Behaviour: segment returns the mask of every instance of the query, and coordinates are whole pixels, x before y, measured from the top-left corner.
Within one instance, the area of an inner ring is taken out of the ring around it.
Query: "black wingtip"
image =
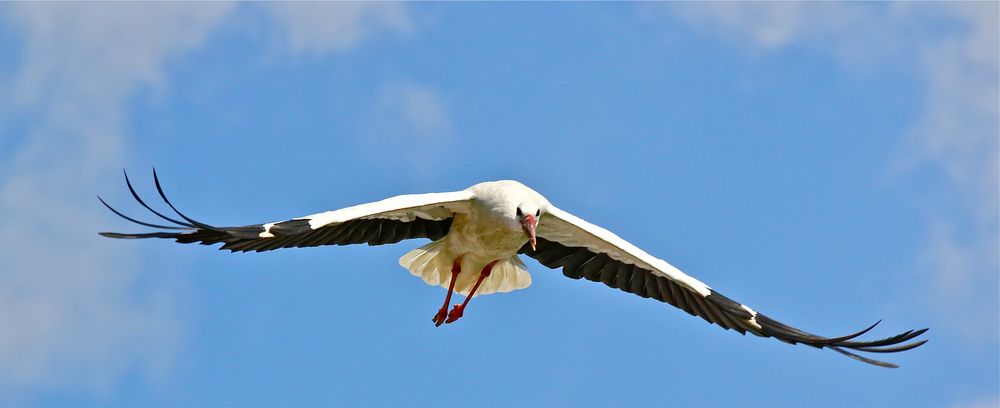
[[[860,331],[854,333],[839,337],[831,338],[827,338],[822,341],[822,343],[831,344],[837,344],[845,342],[854,339],[863,335],[870,331],[882,322],[882,318],[875,322],[875,323]]]
[[[104,232],[98,232],[99,235],[109,238],[124,239],[134,239],[157,238],[165,238],[176,239],[185,235],[182,233],[160,232],[144,233],[138,233],[130,234],[126,233]]]
[[[185,227],[192,228],[196,226],[190,223],[186,223],[164,215],[151,207],[144,202],[133,187],[128,176],[126,171],[123,169],[124,174],[127,186],[134,199],[141,205],[148,210],[162,219],[166,220],[175,224]]]
[[[167,229],[178,230],[189,230],[193,228],[189,227],[168,226],[144,222],[125,215],[112,207],[99,196],[98,197],[99,201],[107,208],[115,214],[122,218],[137,224],[153,228]]]
[[[213,226],[199,222],[185,215],[176,209],[168,199],[166,196],[158,179],[158,176],[155,167],[153,167],[153,173],[154,183],[156,187],[159,194],[166,204],[178,215],[195,226],[199,228],[211,230],[216,230],[217,228]]]
[[[861,356],[857,354],[846,351],[839,347],[833,346],[829,346],[828,348],[848,357],[865,363],[881,367],[888,368],[899,368],[899,366],[895,364],[879,360],[877,360]]]
[[[903,344],[898,346],[892,347],[858,347],[853,349],[860,351],[876,353],[892,353],[910,350],[921,346],[929,341],[926,339],[907,344]]]
[[[157,216],[176,225],[163,225],[144,222],[126,215],[111,206],[98,194],[98,199],[108,210],[122,218],[139,225],[164,230],[180,230],[184,232],[170,232],[164,231],[148,233],[132,233],[98,232],[100,236],[111,238],[133,239],[146,238],[177,238],[188,235],[198,229],[217,230],[216,228],[189,218],[180,213],[167,199],[158,180],[154,169],[154,181],[160,195],[169,206],[189,223],[168,217],[149,206],[139,195],[132,184],[126,169],[122,170],[129,192],[138,203]]]
[[[910,330],[888,337],[871,341],[855,340],[857,338],[869,332],[881,323],[881,319],[864,329],[846,336],[832,337],[824,337],[805,332],[776,321],[765,316],[757,314],[757,321],[763,328],[764,334],[792,344],[799,343],[819,348],[828,348],[858,361],[882,367],[893,368],[899,367],[894,364],[862,356],[855,353],[895,353],[913,349],[922,346],[928,340],[920,340],[907,343],[928,331],[928,329]]]

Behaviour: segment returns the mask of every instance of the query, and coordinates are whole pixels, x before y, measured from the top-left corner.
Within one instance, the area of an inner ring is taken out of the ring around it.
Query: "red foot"
[[[463,305],[455,304],[453,308],[449,314],[447,319],[444,323],[451,323],[457,320],[463,316],[464,307]]]
[[[444,306],[437,313],[433,319],[435,326],[439,326],[443,324],[445,321],[447,310]]]

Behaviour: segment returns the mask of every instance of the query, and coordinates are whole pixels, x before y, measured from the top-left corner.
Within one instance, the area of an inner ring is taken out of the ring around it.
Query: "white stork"
[[[665,302],[723,328],[764,337],[772,337],[790,344],[800,343],[819,348],[828,348],[860,361],[884,367],[897,365],[861,356],[854,352],[890,353],[908,350],[924,344],[926,340],[909,342],[928,329],[912,330],[880,340],[860,341],[853,340],[872,329],[877,323],[856,333],[839,337],[822,337],[785,325],[723,295],[664,261],[650,255],[609,231],[589,223],[553,205],[540,194],[518,182],[508,180],[480,183],[461,191],[397,196],[383,200],[283,221],[235,227],[217,227],[196,221],[177,211],[164,194],[154,170],[153,175],[157,191],[164,201],[183,221],[163,215],[142,201],[125,174],[127,186],[137,202],[154,214],[176,225],[160,225],[143,222],[122,214],[98,197],[112,212],[136,224],[168,231],[135,234],[100,232],[102,236],[114,238],[168,238],[180,243],[224,244],[220,247],[234,252],[265,251],[282,248],[356,244],[381,245],[413,238],[430,238],[431,242],[404,255],[399,263],[428,284],[448,288],[443,305],[433,317],[435,325],[454,322],[461,317],[471,298],[478,295],[524,289],[532,280],[518,254],[528,255],[549,268],[562,268],[564,275],[574,279],[583,278],[641,296]],[[448,311],[453,291],[465,295],[465,300]]]

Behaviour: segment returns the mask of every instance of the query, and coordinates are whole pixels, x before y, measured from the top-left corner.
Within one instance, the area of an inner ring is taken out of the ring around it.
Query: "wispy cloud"
[[[400,3],[378,2],[367,3],[359,2],[275,2],[266,4],[272,17],[285,27],[287,44],[292,51],[297,53],[320,54],[329,51],[345,51],[352,48],[367,38],[381,32],[408,33],[412,26],[404,5]]]
[[[721,35],[728,39],[748,46],[747,50],[754,52],[769,52],[798,47],[811,49],[830,54],[851,68],[861,68],[866,65],[890,60],[899,47],[900,36],[884,34],[896,28],[895,22],[906,21],[905,17],[888,10],[877,10],[870,5],[846,3],[809,2],[754,3],[750,2],[711,2],[707,3],[674,3],[667,9],[671,15],[678,18],[697,30],[713,35]],[[648,9],[655,14],[662,10]]]
[[[992,347],[1000,337],[1000,245],[1000,108],[1000,38],[998,4],[994,3],[956,3],[934,10],[936,15],[959,24],[956,31],[918,50],[925,62],[924,71],[927,86],[924,115],[913,125],[905,148],[895,162],[895,171],[912,178],[925,177],[927,172],[943,176],[947,182],[934,187],[935,197],[923,197],[929,228],[919,265],[927,278],[923,289],[939,319],[948,323],[967,339],[986,339]]]
[[[991,397],[984,397],[955,404],[949,405],[950,408],[994,408],[1000,406],[1000,396],[995,396]]]
[[[127,248],[98,238],[95,233],[103,226],[95,217],[95,193],[117,184],[127,133],[128,99],[141,89],[170,87],[165,65],[171,60],[204,45],[211,32],[232,14],[234,3],[187,4],[159,3],[143,4],[11,3],[0,6],[0,17],[22,42],[11,74],[0,79],[5,84],[0,103],[0,243],[0,394],[6,398],[51,389],[109,390],[129,371],[158,372],[167,366],[184,328],[174,306],[175,294],[168,288],[149,289]],[[311,5],[282,3],[264,8],[286,27],[269,35],[289,39],[288,47],[298,52],[346,51],[380,30],[406,31],[409,21],[402,6],[387,4],[335,4]]]
[[[93,196],[99,185],[113,177],[113,169],[120,167],[126,98],[139,87],[164,85],[163,63],[171,57],[198,46],[209,29],[225,14],[229,6],[222,4],[205,7],[158,4],[153,6],[13,3],[3,9],[7,22],[22,32],[24,43],[16,73],[3,81],[12,84],[3,102],[6,121],[17,121],[19,117],[31,117],[33,122],[22,129],[0,128],[4,138],[20,137],[23,141],[14,151],[4,151],[0,182],[0,242],[2,265],[0,272],[0,352],[0,387],[8,396],[32,389],[63,387],[109,389],[123,373],[137,367],[148,372],[163,368],[179,332],[170,294],[159,290],[137,291],[138,276],[130,267],[130,256],[96,238],[99,223],[94,217]]]
[[[924,278],[916,293],[939,319],[935,327],[949,327],[971,341],[985,340],[994,345],[1000,328],[1000,317],[997,310],[1000,236],[998,188],[1000,173],[1000,106],[1000,50],[998,27],[998,6],[996,2],[957,3],[675,3],[666,8],[649,8],[644,10],[658,16],[663,12],[695,29],[723,36],[755,53],[779,52],[791,48],[826,54],[848,70],[882,69],[911,72],[923,82],[923,111],[901,143],[900,153],[887,159],[889,172],[899,184],[920,183],[914,195],[925,212],[927,233],[919,259],[913,260]],[[917,66],[899,66],[897,60],[924,62]]]
[[[388,156],[401,163],[414,172],[415,177],[421,180],[430,176],[433,171],[432,165],[444,154],[452,137],[452,123],[445,98],[437,91],[431,87],[413,82],[396,82],[385,85],[374,102],[376,103],[362,125],[362,144],[366,150],[375,157],[384,158]]]

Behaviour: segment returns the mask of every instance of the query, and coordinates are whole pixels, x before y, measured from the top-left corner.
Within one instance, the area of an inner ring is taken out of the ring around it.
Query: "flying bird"
[[[528,287],[532,280],[518,254],[526,255],[553,269],[562,268],[563,275],[575,279],[583,278],[644,297],[659,300],[728,330],[774,338],[787,343],[830,349],[862,362],[884,367],[898,367],[893,364],[863,356],[857,353],[893,353],[912,349],[924,344],[928,340],[913,340],[928,329],[910,330],[887,338],[870,341],[854,340],[875,327],[878,323],[852,334],[836,337],[823,337],[786,325],[729,298],[664,261],[652,256],[609,231],[579,218],[553,205],[542,195],[517,181],[507,180],[480,183],[458,192],[400,195],[379,201],[282,221],[234,227],[217,227],[197,221],[178,211],[165,195],[154,168],[154,183],[161,198],[180,219],[176,219],[158,212],[142,200],[125,174],[128,189],[139,204],[173,226],[147,223],[125,215],[98,198],[112,212],[134,223],[161,231],[144,233],[100,232],[101,236],[126,239],[159,238],[172,239],[179,243],[222,244],[220,249],[234,252],[265,251],[283,248],[357,244],[378,245],[396,243],[406,239],[427,238],[432,241],[407,253],[399,259],[399,264],[428,284],[448,289],[442,306],[433,316],[435,326],[454,322],[462,317],[471,299],[479,295],[507,292]],[[464,301],[449,308],[453,293],[465,295]]]

